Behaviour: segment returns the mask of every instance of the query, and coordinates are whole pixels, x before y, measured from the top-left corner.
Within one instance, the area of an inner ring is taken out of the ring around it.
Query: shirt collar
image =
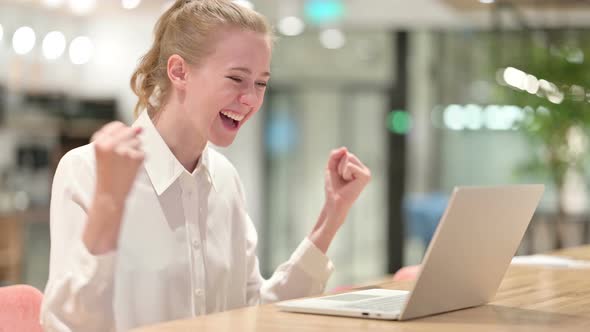
[[[186,170],[173,154],[155,127],[147,112],[143,111],[139,116],[132,126],[143,128],[140,138],[142,142],[142,146],[146,156],[144,163],[145,168],[155,188],[157,195],[161,195],[183,172],[188,173]],[[203,170],[206,174],[207,178],[215,190],[217,190],[214,182],[214,173],[211,167],[209,148],[208,143],[201,154],[196,168],[192,175],[194,176]]]

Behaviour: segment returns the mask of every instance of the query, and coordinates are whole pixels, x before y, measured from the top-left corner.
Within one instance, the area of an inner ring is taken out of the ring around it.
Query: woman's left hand
[[[355,155],[351,153],[344,147],[332,151],[329,158],[325,173],[325,191],[326,201],[325,212],[341,222],[343,222],[351,207],[371,179],[371,172]]]
[[[338,230],[343,224],[352,205],[357,199],[362,191],[371,179],[371,172],[355,155],[349,152],[343,147],[331,152],[325,172],[325,191],[326,201],[316,224],[309,236],[309,238],[322,252],[326,252],[333,238]]]

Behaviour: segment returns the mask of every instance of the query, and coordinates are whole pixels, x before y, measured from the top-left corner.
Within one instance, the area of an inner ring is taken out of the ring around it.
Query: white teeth
[[[230,118],[239,122],[243,120],[245,116],[245,115],[234,113],[226,111],[221,111],[222,114]]]

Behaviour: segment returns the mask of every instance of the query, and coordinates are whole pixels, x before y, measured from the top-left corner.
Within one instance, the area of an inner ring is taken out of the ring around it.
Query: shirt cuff
[[[293,262],[314,279],[324,282],[328,280],[334,269],[334,266],[330,259],[320,250],[306,237],[300,244],[292,255],[290,260]]]
[[[115,251],[102,255],[94,255],[90,253],[86,246],[80,238],[77,242],[76,247],[77,254],[75,258],[77,264],[73,266],[79,266],[79,271],[83,279],[90,281],[88,282],[97,281],[107,281],[113,279],[116,259],[116,253]]]

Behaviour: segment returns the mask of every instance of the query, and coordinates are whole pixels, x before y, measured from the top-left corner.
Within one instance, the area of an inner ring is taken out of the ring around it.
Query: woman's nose
[[[256,98],[257,100],[256,94],[251,91],[249,91],[239,96],[239,100],[238,101],[242,104],[249,107],[254,107],[254,106],[256,103]]]

